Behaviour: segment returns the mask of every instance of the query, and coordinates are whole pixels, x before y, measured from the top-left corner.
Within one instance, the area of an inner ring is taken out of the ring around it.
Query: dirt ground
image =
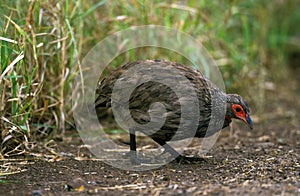
[[[38,154],[32,159],[16,160],[12,159],[0,162],[2,169],[6,168],[14,174],[0,176],[0,195],[84,195],[88,194],[103,195],[300,195],[300,119],[299,80],[289,84],[290,89],[269,92],[266,107],[262,116],[253,115],[255,127],[252,131],[239,122],[234,122],[232,128],[223,130],[217,142],[209,152],[205,162],[180,164],[173,162],[154,170],[137,172],[117,169],[94,158],[91,154],[80,142],[75,131],[63,141],[52,143],[48,149],[53,156],[43,156],[38,159]],[[194,147],[186,153],[191,154],[197,153]]]

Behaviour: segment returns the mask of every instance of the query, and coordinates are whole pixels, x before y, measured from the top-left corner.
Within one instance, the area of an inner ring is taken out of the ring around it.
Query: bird
[[[165,60],[141,60],[127,63],[117,68],[99,82],[96,91],[96,97],[94,106],[99,120],[103,112],[111,107],[115,104],[117,108],[128,100],[128,106],[122,108],[129,109],[129,113],[124,117],[133,119],[132,123],[128,123],[127,128],[129,129],[131,162],[135,164],[141,164],[141,160],[137,157],[136,148],[136,132],[140,131],[144,133],[165,149],[164,153],[168,152],[178,161],[189,158],[181,155],[166,142],[181,140],[189,138],[203,138],[213,135],[222,129],[230,125],[233,119],[238,119],[245,123],[251,129],[253,129],[253,123],[250,114],[250,110],[246,101],[239,94],[226,94],[199,71],[191,66]],[[154,120],[154,126],[163,119],[163,124],[155,128],[156,130],[139,129],[137,125],[143,126]],[[157,73],[155,77],[149,78],[149,73]],[[176,89],[184,92],[180,94],[176,93]],[[152,107],[156,102],[162,105],[154,105],[158,110]],[[185,112],[182,109],[183,105],[188,108]],[[117,84],[123,86],[116,90]],[[117,99],[112,98],[116,92]],[[125,119],[124,122],[128,122],[131,120]],[[189,131],[190,127],[194,132]],[[163,107],[162,111],[159,107]],[[123,114],[122,110],[119,114]],[[130,72],[131,74],[126,76]]]

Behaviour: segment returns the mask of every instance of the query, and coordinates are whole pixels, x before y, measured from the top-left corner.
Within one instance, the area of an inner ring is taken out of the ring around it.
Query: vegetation
[[[80,61],[94,45],[109,35],[133,26],[152,24],[165,26],[179,30],[191,35],[205,46],[213,56],[222,72],[228,91],[236,91],[252,100],[254,110],[258,111],[263,109],[265,85],[266,81],[274,82],[279,81],[286,70],[288,53],[286,49],[289,43],[300,29],[300,5],[298,0],[283,0],[266,1],[256,0],[210,1],[206,0],[172,1],[148,1],[144,0],[114,1],[99,0],[87,1],[80,0],[50,1],[35,0],[27,1],[18,0],[14,1],[3,0],[0,4],[0,109],[1,117],[0,121],[1,137],[0,158],[20,154],[34,147],[37,141],[49,140],[56,136],[63,135],[66,129],[73,129],[71,97],[73,79],[81,70]],[[138,59],[138,52],[130,51],[117,59],[114,63]],[[161,58],[157,49],[155,56]]]

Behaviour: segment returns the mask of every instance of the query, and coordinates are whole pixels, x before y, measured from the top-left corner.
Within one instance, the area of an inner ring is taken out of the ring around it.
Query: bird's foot
[[[134,157],[130,157],[131,164],[134,165],[141,165],[143,162],[141,159],[136,156],[132,156]]]
[[[175,160],[178,163],[183,164],[196,163],[207,162],[207,160],[203,158],[199,157],[188,157],[180,155],[176,157]]]
[[[132,165],[135,165],[148,164],[151,162],[150,159],[144,158],[143,159],[138,157],[136,151],[131,151],[127,153],[123,156],[127,158],[129,157]]]
[[[153,164],[153,160],[149,158],[139,158],[136,156],[132,157],[131,156],[130,160],[133,166],[134,165],[149,164]]]

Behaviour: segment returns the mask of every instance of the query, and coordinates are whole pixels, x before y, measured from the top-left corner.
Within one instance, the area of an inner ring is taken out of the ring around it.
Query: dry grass
[[[10,10],[3,15],[5,26],[2,30],[1,61],[1,102],[2,156],[7,156],[21,153],[30,146],[30,142],[35,142],[32,138],[36,139],[40,138],[53,137],[48,134],[63,134],[71,117],[71,96],[68,96],[72,87],[70,82],[79,68],[78,60],[80,51],[78,44],[82,38],[82,20],[73,21],[75,17],[74,13],[81,12],[80,1],[70,1],[66,8],[63,3],[55,2],[32,1],[29,3],[21,1],[17,1],[15,5],[10,5],[15,7],[10,7],[8,2],[6,9]],[[22,16],[26,16],[25,21],[20,20]]]

